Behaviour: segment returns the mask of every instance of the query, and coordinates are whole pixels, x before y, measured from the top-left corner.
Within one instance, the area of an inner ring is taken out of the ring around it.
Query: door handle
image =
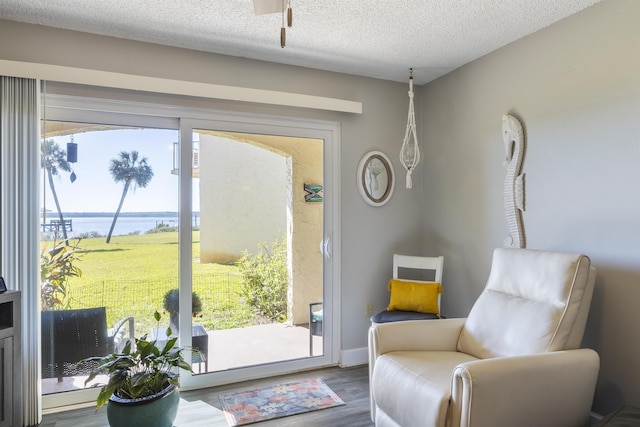
[[[326,259],[331,259],[331,254],[332,256],[331,249],[331,239],[330,237],[326,237],[320,241],[320,250],[324,257],[328,258]]]

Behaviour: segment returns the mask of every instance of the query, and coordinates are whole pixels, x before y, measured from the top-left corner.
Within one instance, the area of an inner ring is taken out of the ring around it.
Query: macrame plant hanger
[[[416,132],[414,104],[413,79],[413,69],[410,67],[409,88],[409,103],[407,127],[405,133],[404,139],[400,153],[400,160],[403,167],[407,170],[406,181],[406,189],[412,189],[412,173],[420,161],[420,154]],[[413,136],[413,142],[411,140]]]

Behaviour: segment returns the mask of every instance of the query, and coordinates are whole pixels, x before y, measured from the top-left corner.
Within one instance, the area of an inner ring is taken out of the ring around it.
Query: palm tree
[[[149,183],[153,176],[152,168],[148,165],[146,157],[139,158],[139,153],[136,151],[126,152],[122,150],[119,154],[119,158],[111,159],[109,170],[115,182],[124,182],[124,186],[122,195],[105,243],[110,243],[111,236],[121,209],[125,198],[131,185],[133,185],[132,189],[135,191],[136,185],[145,188]]]
[[[58,213],[59,219],[62,226],[63,235],[65,242],[68,240],[66,227],[64,221],[63,215],[55,188],[53,177],[55,176],[60,177],[60,171],[71,172],[71,168],[66,159],[66,152],[60,148],[54,140],[50,139],[42,141],[41,146],[41,168],[44,168],[46,172],[51,190]],[[46,206],[43,206],[43,223],[46,223]]]

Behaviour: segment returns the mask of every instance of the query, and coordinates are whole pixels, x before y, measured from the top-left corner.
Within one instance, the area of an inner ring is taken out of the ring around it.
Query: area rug
[[[321,379],[310,379],[275,385],[242,392],[218,396],[228,422],[231,427],[244,425],[333,407],[345,404]]]

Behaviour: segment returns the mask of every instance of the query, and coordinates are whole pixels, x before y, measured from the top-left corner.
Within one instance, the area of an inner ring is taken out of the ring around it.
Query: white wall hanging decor
[[[504,166],[506,170],[504,184],[504,205],[508,228],[509,233],[504,240],[504,246],[508,248],[525,248],[526,244],[522,214],[525,209],[525,174],[521,173],[523,159],[525,152],[525,143],[523,127],[518,119],[511,115],[505,114],[502,118],[502,131],[506,158],[505,156]]]
[[[409,88],[409,99],[408,120],[403,143],[400,153],[400,160],[403,167],[407,170],[406,181],[406,189],[412,189],[412,172],[418,164],[420,160],[420,154],[416,132],[414,105],[413,78],[413,69],[410,67]],[[410,140],[413,136],[413,142]]]
[[[387,203],[391,197],[393,193],[395,182],[395,177],[393,167],[388,157],[383,153],[379,151],[370,151],[363,156],[358,166],[357,175],[357,183],[358,189],[364,201],[372,206],[381,206]]]
[[[304,191],[306,192],[305,197],[306,202],[323,202],[323,186],[319,184],[314,184],[304,183]]]

